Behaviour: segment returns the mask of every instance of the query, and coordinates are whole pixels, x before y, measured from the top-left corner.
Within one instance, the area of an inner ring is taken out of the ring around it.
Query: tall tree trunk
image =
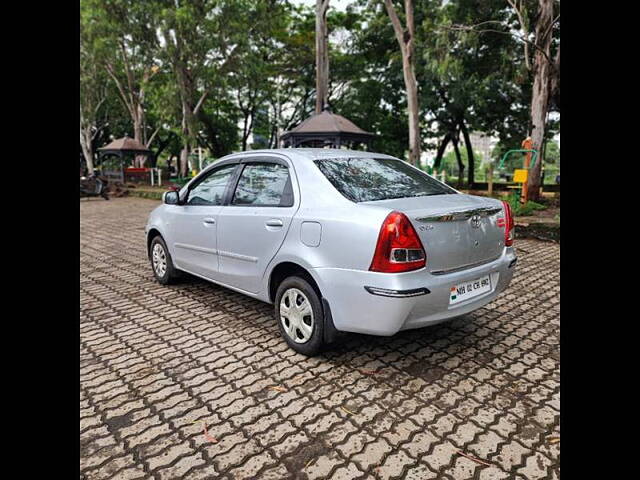
[[[144,145],[145,143],[143,136],[144,123],[143,116],[142,107],[139,105],[137,109],[137,113],[133,120],[134,122],[134,139]],[[139,167],[143,167],[146,159],[146,155],[136,155],[134,159],[134,166]]]
[[[419,124],[419,118],[418,95],[416,78],[412,67],[407,66],[402,67],[404,71],[410,70],[404,76],[409,80],[405,80],[407,92],[409,123],[409,162],[414,165],[419,165],[421,152]]]
[[[188,158],[190,151],[190,140],[187,115],[188,108],[183,96],[182,115],[182,123],[181,127],[183,146],[180,153],[180,177],[186,177],[188,172]]]
[[[551,90],[550,94],[555,108],[559,113],[561,108],[560,103],[560,44],[558,47],[554,61],[554,71],[552,76],[551,85]]]
[[[328,89],[329,69],[328,46],[327,12],[329,5],[329,0],[316,0],[316,36],[315,40],[316,48],[316,101],[315,110],[316,114],[321,113],[328,102]]]
[[[94,163],[92,143],[92,137],[90,128],[80,126],[80,143],[85,160],[87,165],[88,175],[92,175],[94,171]]]
[[[183,142],[183,147],[180,154],[181,159],[180,168],[180,175],[184,177],[188,172],[188,157],[197,138],[196,126],[198,113],[202,106],[208,94],[207,90],[201,95],[199,100],[194,103],[196,91],[193,81],[189,72],[188,64],[184,57],[184,49],[183,43],[179,34],[175,36],[175,42],[167,30],[163,30],[162,34],[171,56],[172,68],[176,77],[182,108],[182,121],[181,130]]]
[[[536,50],[534,58],[534,79],[531,108],[532,137],[533,147],[538,153],[535,164],[529,172],[528,181],[528,198],[535,200],[539,198],[541,168],[544,160],[542,151],[550,94],[551,72],[552,66],[549,60],[552,35],[553,9],[553,0],[539,0],[539,15],[536,25]]]
[[[440,144],[438,148],[434,162],[434,168],[439,169],[440,169],[441,164],[443,155],[446,148],[446,147],[451,140],[451,134],[447,133]]]
[[[135,110],[135,115],[133,119],[134,127],[134,139],[142,144],[146,143],[143,137],[144,121],[144,112],[142,106],[138,104]]]
[[[242,151],[246,151],[247,144],[247,140],[249,135],[248,129],[249,117],[248,113],[244,113],[243,119],[243,123],[242,144]]]
[[[248,139],[252,132],[253,128],[254,121],[255,115],[255,107],[252,107],[251,110],[245,111],[243,114],[243,122],[242,145],[242,151],[246,151],[247,147]]]
[[[92,175],[94,170],[93,153],[93,145],[92,147],[93,136],[91,131],[92,127],[91,123],[87,122],[83,114],[82,108],[80,108],[80,144],[87,166],[88,174]]]
[[[470,189],[472,188],[475,180],[474,175],[475,161],[472,144],[470,140],[470,136],[466,125],[463,118],[460,122],[460,126],[463,136],[467,153],[468,165],[469,168],[468,173],[468,184]]]
[[[186,177],[188,173],[188,165],[189,147],[188,145],[184,145],[180,153],[180,176],[182,177]]]
[[[145,86],[147,82],[160,70],[152,68],[143,72],[141,79],[136,79],[127,53],[127,49],[123,41],[120,43],[120,55],[123,62],[126,81],[124,81],[119,77],[113,64],[107,61],[104,65],[108,74],[113,80],[119,94],[120,99],[125,107],[130,116],[133,126],[133,133],[134,139],[145,145],[145,114],[144,110]],[[146,156],[136,156],[134,162],[140,166],[144,164]]]
[[[181,156],[175,156],[176,164],[176,174],[177,176],[181,176],[182,168]]]
[[[417,83],[415,73],[414,59],[415,43],[414,45],[415,34],[413,8],[412,0],[405,0],[406,30],[401,24],[392,2],[392,0],[385,0],[385,6],[392,23],[397,41],[401,49],[403,68],[403,73],[407,98],[409,137],[409,162],[414,165],[419,165],[421,150],[421,146],[419,124],[419,109]]]
[[[465,170],[464,164],[462,161],[458,145],[459,141],[455,136],[452,140],[453,141],[454,149],[457,161],[459,173],[458,178],[458,188],[462,188],[463,184],[464,174],[464,168]]]

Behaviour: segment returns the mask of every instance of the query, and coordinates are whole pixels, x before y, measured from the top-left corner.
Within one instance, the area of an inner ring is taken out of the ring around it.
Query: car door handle
[[[206,217],[208,218],[204,218],[203,221],[206,224],[215,224],[215,220],[214,218]]]
[[[268,226],[275,227],[281,227],[283,226],[283,222],[281,220],[277,219],[271,219],[267,221],[264,223]]]

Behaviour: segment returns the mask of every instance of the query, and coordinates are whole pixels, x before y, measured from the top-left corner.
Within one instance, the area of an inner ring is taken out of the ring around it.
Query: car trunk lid
[[[494,260],[499,257],[504,246],[504,226],[499,226],[497,220],[504,217],[503,207],[498,200],[461,194],[444,194],[418,197],[401,198],[363,203],[387,207],[404,213],[412,223],[422,242],[426,252],[427,261],[426,268],[433,274],[442,274],[471,267]]]

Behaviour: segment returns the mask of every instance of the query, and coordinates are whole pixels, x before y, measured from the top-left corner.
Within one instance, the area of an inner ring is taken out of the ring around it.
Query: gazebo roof
[[[112,153],[121,152],[126,153],[130,152],[147,153],[151,153],[151,151],[138,141],[126,136],[119,139],[113,140],[111,143],[97,150],[104,153]]]
[[[301,134],[299,135],[314,134],[312,135],[323,134],[333,135],[346,134],[350,136],[355,135],[365,137],[372,137],[375,135],[365,131],[357,126],[351,121],[340,115],[332,113],[328,108],[320,113],[312,115],[294,128],[284,133],[282,136],[283,140],[292,135]]]

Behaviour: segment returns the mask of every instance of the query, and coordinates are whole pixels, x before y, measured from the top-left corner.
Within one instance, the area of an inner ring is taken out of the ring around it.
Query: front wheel
[[[286,279],[279,285],[276,295],[275,308],[275,316],[282,336],[290,347],[297,352],[307,356],[312,356],[318,353],[323,345],[323,312],[321,303],[318,293],[305,279],[293,276]]]
[[[174,267],[169,252],[163,239],[159,236],[154,237],[150,245],[150,259],[153,272],[156,279],[160,284],[166,285],[171,283],[178,277],[178,273]]]

